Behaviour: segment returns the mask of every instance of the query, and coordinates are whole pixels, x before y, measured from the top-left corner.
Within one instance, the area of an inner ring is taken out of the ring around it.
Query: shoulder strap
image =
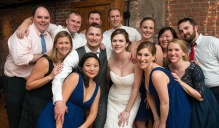
[[[49,69],[47,73],[46,72],[45,76],[48,76],[52,71],[54,67],[52,60],[50,59],[48,55],[44,54],[41,58],[46,58],[49,63]]]
[[[96,84],[96,87],[92,97],[92,100],[94,100],[97,94],[99,87],[100,86]]]

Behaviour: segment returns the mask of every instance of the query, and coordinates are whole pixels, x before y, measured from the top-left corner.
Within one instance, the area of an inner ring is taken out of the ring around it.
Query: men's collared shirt
[[[35,54],[40,54],[42,53],[41,38],[40,36],[41,34],[36,28],[34,24],[33,24],[29,26],[29,34],[22,39],[20,39],[16,36],[16,32],[14,32],[12,36],[9,38],[8,42],[9,54],[7,57],[6,62],[4,68],[4,74],[9,77],[15,77],[13,76],[20,77],[27,79],[27,78],[30,74],[34,65],[29,63],[33,58]],[[47,31],[43,33],[46,45],[47,51],[51,50],[53,46],[53,42],[51,37],[49,33]]]
[[[51,35],[53,38],[54,39],[57,33],[61,31],[67,31],[70,35],[70,33],[67,28],[62,27],[64,26],[52,24],[50,22],[50,24],[47,30],[48,30],[48,31]],[[81,37],[78,33],[74,33],[74,37],[72,37],[73,45],[73,49],[71,50],[79,48],[80,47],[85,45],[87,41],[86,40],[86,39]]]
[[[141,36],[139,32],[135,29],[131,27],[126,26],[122,26],[119,28],[124,29],[125,29],[129,36],[129,40],[132,42],[135,41],[139,41],[141,38]],[[108,30],[103,33],[103,41],[102,41],[105,46],[111,49],[112,49],[111,44],[111,34],[115,31],[113,28]]]
[[[63,65],[62,72],[55,76],[55,77],[52,82],[53,99],[53,103],[54,103],[59,100],[63,100],[62,95],[62,86],[65,79],[72,71],[72,67],[73,68],[77,66],[79,61],[79,56],[76,50],[74,50],[70,52],[69,55],[68,54],[63,62]],[[110,51],[107,47],[106,51],[107,57],[107,59],[108,61],[111,56],[111,49]],[[85,45],[85,49],[86,53],[91,52],[93,52],[86,46],[88,45]],[[98,47],[97,53],[100,53],[101,52],[99,48]],[[96,55],[99,57],[99,54]]]
[[[212,87],[219,86],[219,39],[212,36],[204,36],[201,34],[200,34],[196,41],[195,51],[195,55],[194,60],[198,61],[204,73],[205,77],[205,83],[207,87]],[[191,51],[191,46],[187,45],[188,51],[189,54]]]

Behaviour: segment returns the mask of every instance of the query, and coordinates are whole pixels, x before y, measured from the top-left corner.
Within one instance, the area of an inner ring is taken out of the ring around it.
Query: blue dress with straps
[[[96,87],[92,96],[89,100],[84,102],[84,87],[83,80],[81,74],[79,74],[79,80],[77,85],[75,89],[72,93],[67,102],[66,105],[68,108],[68,113],[65,113],[64,120],[63,128],[77,128],[81,126],[84,122],[84,109],[90,107],[94,100],[97,94],[99,86],[97,84]],[[50,101],[46,106],[40,116],[38,121],[37,128],[55,128],[56,126],[56,122],[54,118],[54,106],[52,101]]]
[[[152,79],[151,77],[153,72],[156,71],[161,71],[165,73],[169,78],[169,82],[167,86],[168,90],[169,98],[169,108],[168,115],[166,123],[166,128],[189,128],[190,126],[191,109],[190,104],[188,98],[186,94],[178,82],[174,80],[174,79],[169,70],[167,70],[161,67],[155,67],[151,72],[149,82],[149,90],[150,94],[154,96],[155,98],[158,114],[159,112],[160,107],[160,102],[157,91],[156,90],[152,81]]]

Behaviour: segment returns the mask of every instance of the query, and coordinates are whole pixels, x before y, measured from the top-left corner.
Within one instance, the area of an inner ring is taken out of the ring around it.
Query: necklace
[[[124,65],[127,60],[128,60],[128,55],[125,60],[121,61],[123,62],[121,63],[116,62],[116,59],[115,62],[118,66],[119,65]]]

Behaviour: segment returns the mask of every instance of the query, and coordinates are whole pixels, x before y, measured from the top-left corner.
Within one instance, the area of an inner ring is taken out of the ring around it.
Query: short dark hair
[[[151,17],[145,17],[145,19],[144,17],[140,23],[140,28],[142,26],[143,22],[149,20],[153,21],[155,27],[155,20]]]
[[[101,27],[102,26],[96,23],[91,23],[93,24],[88,25],[86,29],[86,35],[90,27],[100,28],[98,29],[100,29],[102,34],[103,34],[103,28]]]
[[[108,12],[108,18],[110,18],[110,12],[113,10],[118,10],[120,12],[120,16],[121,16],[121,12],[120,9],[116,8],[111,8]]]
[[[181,23],[185,22],[189,21],[189,22],[193,27],[197,25],[196,23],[192,18],[188,17],[186,18],[184,18],[178,21],[178,27]]]
[[[67,19],[69,18],[71,14],[74,14],[81,17],[81,14],[77,11],[72,11],[68,14]]]
[[[51,15],[50,11],[44,6],[42,5],[38,5],[32,8],[32,16],[34,17],[37,10],[37,9],[41,7],[46,9],[49,13],[50,17]]]
[[[100,19],[102,19],[102,15],[100,11],[96,10],[91,10],[88,14],[88,20],[91,14],[99,14],[100,15]]]
[[[158,34],[158,40],[159,40],[160,37],[165,31],[170,30],[170,31],[172,34],[174,39],[178,39],[178,37],[175,30],[171,27],[167,26],[168,27],[164,27],[161,29],[160,30]],[[160,41],[158,41],[158,42],[159,42]]]

